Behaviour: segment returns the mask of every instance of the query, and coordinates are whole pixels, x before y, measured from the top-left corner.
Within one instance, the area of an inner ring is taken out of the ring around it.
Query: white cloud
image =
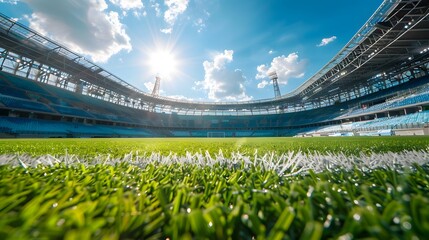
[[[274,58],[269,66],[262,64],[257,67],[257,75],[254,77],[257,79],[262,79],[262,81],[258,84],[258,88],[263,88],[272,82],[267,80],[268,74],[272,72],[276,72],[278,79],[278,83],[281,84],[286,85],[290,78],[300,78],[304,76],[305,72],[306,61],[302,60],[299,60],[299,57],[297,53],[291,53],[287,56],[283,56],[285,55],[279,56]]]
[[[149,92],[151,93],[153,90],[155,84],[153,83],[155,82],[145,82],[144,85],[148,91]]]
[[[163,28],[165,29],[160,29],[161,32],[167,34],[171,34],[172,32],[172,28]]]
[[[334,36],[327,38],[323,38],[319,44],[316,46],[320,47],[325,46],[329,44],[335,40],[336,40],[337,37],[335,36]]]
[[[203,81],[196,82],[196,89],[200,89],[204,90],[208,92],[208,98],[212,100],[219,101],[221,100],[238,101],[250,100],[253,97],[246,95],[245,90],[244,83],[246,82],[246,78],[243,75],[242,71],[238,69],[232,70],[227,68],[227,64],[233,62],[233,50],[224,50],[224,52],[216,54],[211,61],[204,61],[203,65],[205,72],[205,76]]]
[[[268,85],[271,83],[266,80],[261,81],[263,82],[258,83],[257,87],[260,88],[266,88],[264,87]]]
[[[150,5],[155,11],[157,17],[160,17],[161,16],[161,12],[160,5],[157,1],[156,3],[156,0],[150,0]]]
[[[164,19],[169,25],[173,26],[175,22],[179,15],[185,12],[189,3],[189,0],[165,0],[164,3],[167,7],[167,9],[164,13]]]
[[[133,16],[139,19],[140,19],[141,16],[145,17],[147,14],[147,12],[145,11],[141,11],[135,10],[133,11],[132,12]]]
[[[0,0],[0,3],[6,3],[16,5],[19,0]]]
[[[118,6],[123,10],[127,11],[131,9],[139,9],[144,7],[144,6],[141,0],[110,0],[110,2]]]
[[[206,26],[203,19],[202,18],[198,18],[195,22],[194,20],[194,26],[198,27],[197,28],[197,32],[199,32],[199,33],[203,31],[203,30]]]
[[[33,14],[27,18],[30,23],[30,27],[41,33],[50,37],[76,52],[81,54],[90,56],[93,61],[98,62],[105,62],[113,55],[122,50],[130,51],[132,48],[129,37],[125,31],[124,27],[120,21],[118,13],[111,11],[106,13],[107,3],[103,0],[73,1],[68,0],[56,1],[32,0],[24,0],[33,11]]]
[[[193,25],[197,28],[197,32],[200,33],[207,27],[206,25],[206,21],[207,21],[211,14],[206,10],[204,10],[202,15],[195,20],[194,21]]]
[[[149,0],[149,6],[155,10],[156,17],[163,17],[164,22],[164,26],[159,30],[163,33],[167,34],[171,34],[176,24],[181,15],[182,15],[187,11],[189,6],[190,0]],[[206,21],[210,14],[208,11],[201,9],[206,6],[204,5],[199,8],[194,6],[193,10],[197,9],[184,18],[181,18],[185,21],[190,21],[193,26],[197,28],[197,32],[202,32],[206,27]],[[200,3],[194,3],[197,5]],[[200,14],[196,14],[197,11]],[[164,4],[159,4],[162,2]]]
[[[268,54],[271,54],[269,55],[274,54],[274,50],[269,50]]]

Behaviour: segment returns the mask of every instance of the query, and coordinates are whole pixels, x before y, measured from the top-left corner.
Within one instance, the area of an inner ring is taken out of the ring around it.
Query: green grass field
[[[0,239],[7,239],[199,239],[351,239],[360,238],[391,239],[426,239],[429,231],[429,137],[354,137],[350,138],[305,138],[193,139],[38,139],[0,140]]]
[[[133,151],[138,151],[142,153],[160,152],[162,154],[167,154],[170,152],[181,154],[188,152],[208,151],[212,153],[216,153],[221,149],[227,155],[234,151],[239,151],[248,154],[253,154],[256,149],[259,153],[273,152],[282,153],[290,151],[297,151],[310,152],[317,151],[322,153],[329,152],[335,153],[356,154],[374,152],[378,153],[391,151],[398,152],[405,150],[426,150],[429,146],[429,137],[346,137],[344,138],[215,138],[175,138],[121,139],[34,139],[0,140],[0,154],[18,153],[21,154],[29,154],[34,156],[46,154],[57,155],[64,155],[66,151],[70,154],[85,156],[103,155],[110,154],[114,156],[123,156]]]

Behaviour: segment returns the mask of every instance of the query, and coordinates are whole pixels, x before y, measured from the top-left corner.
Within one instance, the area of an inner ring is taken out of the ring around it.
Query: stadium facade
[[[386,0],[338,54],[318,72],[295,90],[276,98],[242,102],[200,102],[180,100],[151,95],[142,91],[72,51],[0,13],[0,137],[220,137],[334,135],[391,135],[428,134],[429,110],[429,0]]]

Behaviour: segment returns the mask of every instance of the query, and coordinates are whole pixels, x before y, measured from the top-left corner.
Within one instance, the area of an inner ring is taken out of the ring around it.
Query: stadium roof
[[[302,105],[321,101],[370,84],[374,84],[400,72],[402,68],[428,60],[429,48],[429,0],[385,0],[365,24],[333,59],[326,64],[322,69],[295,90],[276,99],[267,99],[239,102],[201,102],[180,100],[163,97],[155,97],[138,89],[106,70],[68,49],[21,24],[14,21],[0,13],[0,47],[6,52],[12,52],[20,56],[25,57],[67,73],[72,77],[68,81],[78,84],[82,80],[89,84],[111,90],[121,95],[153,104],[160,108],[220,110],[265,109],[276,109],[280,106]]]
[[[360,81],[365,81],[381,73],[389,72],[407,62],[414,62],[417,58],[421,58],[421,51],[429,47],[429,26],[428,9],[429,3],[427,0],[421,1],[416,0],[412,1],[384,1],[380,7],[339,53],[317,73],[290,95],[300,94],[300,96],[315,97],[327,94],[330,90],[354,85]],[[323,88],[315,94],[316,91],[319,87]]]

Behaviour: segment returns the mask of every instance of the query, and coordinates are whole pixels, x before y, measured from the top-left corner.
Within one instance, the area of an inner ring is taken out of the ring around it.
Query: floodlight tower
[[[276,71],[272,72],[268,74],[270,78],[273,82],[273,86],[274,90],[275,98],[279,98],[281,96],[279,87],[278,82],[278,77]]]
[[[161,78],[158,76],[156,76],[156,81],[152,92],[152,96],[159,96],[160,84]]]

